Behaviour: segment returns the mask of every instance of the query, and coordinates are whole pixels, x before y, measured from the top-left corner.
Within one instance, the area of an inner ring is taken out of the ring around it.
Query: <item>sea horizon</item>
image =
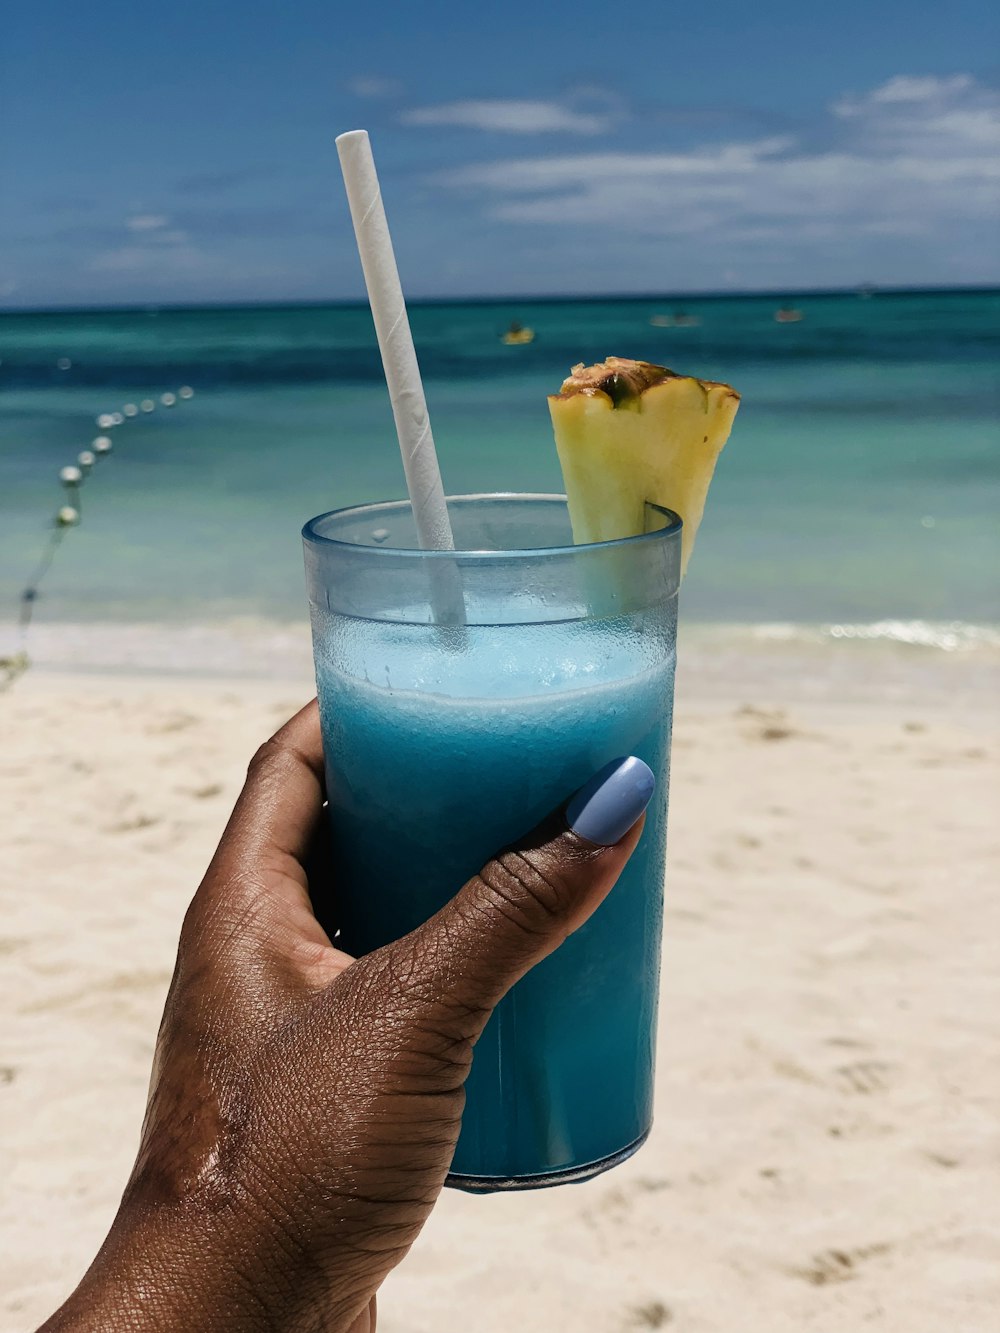
[[[553,304],[608,304],[653,301],[717,301],[747,299],[849,298],[863,295],[872,297],[929,296],[944,294],[992,295],[1000,293],[1000,283],[884,285],[862,281],[854,285],[823,287],[746,287],[727,289],[666,289],[659,291],[595,293],[590,292],[568,293],[525,292],[513,294],[426,295],[406,298],[408,307],[469,306],[511,304],[522,302]],[[369,309],[367,298],[363,295],[356,297],[336,297],[186,301],[136,301],[55,305],[0,305],[0,316],[123,313],[140,313],[148,311],[258,310],[307,309]]]

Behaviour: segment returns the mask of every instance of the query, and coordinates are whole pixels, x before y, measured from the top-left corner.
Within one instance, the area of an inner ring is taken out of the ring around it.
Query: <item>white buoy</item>
[[[166,392],[161,395],[160,402],[166,407],[172,407],[176,402],[176,395],[170,392]]]
[[[62,371],[65,371],[71,368],[72,362],[70,358],[66,357],[62,357],[57,360],[57,368]]]
[[[139,410],[137,405],[133,403],[126,403],[122,409],[125,417],[130,418],[135,417],[138,413]]]
[[[101,436],[96,438],[93,442],[93,449],[96,455],[104,455],[110,453],[112,449],[112,442],[110,438],[105,436]]]
[[[77,509],[72,506],[67,505],[60,508],[56,516],[56,522],[58,527],[67,527],[75,525],[79,522],[79,513]]]
[[[141,401],[140,406],[142,412],[147,413],[152,412],[155,408],[155,402],[151,399],[145,399]]]
[[[122,413],[117,411],[111,414],[111,418],[112,424],[116,426],[124,423],[124,417]]]
[[[59,474],[60,481],[65,487],[70,488],[78,486],[83,480],[83,474],[80,468],[73,465],[62,467]]]
[[[89,450],[83,450],[78,456],[78,462],[84,473],[88,472],[93,466],[95,462],[95,454]]]
[[[115,423],[111,414],[103,413],[96,418],[96,423],[101,430],[112,429]]]
[[[179,388],[178,392],[178,396],[182,399],[188,400],[194,396],[194,389],[190,386],[184,385]]]

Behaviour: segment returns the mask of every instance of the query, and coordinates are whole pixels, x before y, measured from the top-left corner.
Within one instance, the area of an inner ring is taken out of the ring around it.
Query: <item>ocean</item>
[[[742,393],[742,407],[719,465],[681,603],[687,622],[767,627],[767,632],[893,638],[953,648],[1000,638],[1000,291],[800,296],[801,321],[776,323],[777,299],[762,297],[415,304],[411,318],[446,487],[451,492],[561,490],[545,400],[573,365],[613,354],[653,360],[685,373],[729,381]],[[157,406],[110,430],[114,451],[97,465],[83,486],[81,525],[67,533],[39,587],[32,628],[164,622],[192,633],[232,621],[290,625],[306,621],[299,531],[306,518],[333,507],[403,495],[405,488],[370,315],[361,305],[6,313],[0,319],[0,620],[8,644],[23,591],[47,544],[54,512],[65,499],[57,474],[99,435],[96,418],[150,398]],[[529,345],[504,346],[500,336],[514,319],[536,332]],[[166,408],[159,399],[185,384],[195,395]],[[664,323],[682,309],[691,322]]]

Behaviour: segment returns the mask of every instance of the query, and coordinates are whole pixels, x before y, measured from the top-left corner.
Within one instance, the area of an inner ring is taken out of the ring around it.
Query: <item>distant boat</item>
[[[516,322],[512,322],[508,329],[502,336],[502,343],[509,345],[519,345],[531,343],[535,336],[533,329],[523,326]]]
[[[649,320],[650,325],[656,327],[692,327],[699,326],[702,322],[700,317],[688,314],[682,310],[670,315],[653,315]]]
[[[773,317],[776,322],[783,323],[787,323],[800,322],[804,317],[803,312],[799,309],[787,306],[782,306],[775,312]]]
[[[865,300],[870,299],[874,294],[876,289],[871,283],[865,283],[860,286],[857,292],[858,297]]]

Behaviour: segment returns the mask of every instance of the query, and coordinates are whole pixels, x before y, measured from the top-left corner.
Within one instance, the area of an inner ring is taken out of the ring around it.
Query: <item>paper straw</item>
[[[395,422],[420,548],[435,550],[454,550],[454,541],[417,360],[368,135],[363,129],[338,135],[336,141]]]

